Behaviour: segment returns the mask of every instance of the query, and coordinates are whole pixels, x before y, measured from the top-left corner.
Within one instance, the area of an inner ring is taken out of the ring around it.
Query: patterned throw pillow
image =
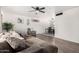
[[[26,44],[25,40],[23,40],[13,37],[8,37],[10,38],[6,38],[8,39],[6,40],[13,49],[17,52],[24,49],[30,47]]]

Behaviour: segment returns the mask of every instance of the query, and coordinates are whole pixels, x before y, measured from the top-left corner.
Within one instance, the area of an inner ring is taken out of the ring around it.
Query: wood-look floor
[[[37,34],[37,37],[46,41],[49,43],[54,43],[54,46],[55,44],[58,48],[58,53],[79,53],[79,44],[77,43],[72,42],[61,39],[57,38],[54,37],[54,39],[52,36],[48,36],[39,34],[38,36]]]

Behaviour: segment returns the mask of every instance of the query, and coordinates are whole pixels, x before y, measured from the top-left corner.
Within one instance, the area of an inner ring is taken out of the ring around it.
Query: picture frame
[[[23,23],[23,20],[20,18],[18,18],[17,21],[19,23]]]

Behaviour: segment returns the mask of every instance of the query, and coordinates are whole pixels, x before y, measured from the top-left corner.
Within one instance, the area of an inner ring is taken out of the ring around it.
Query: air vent
[[[62,11],[61,13],[57,13],[56,16],[58,16],[63,15]]]
[[[35,19],[31,20],[34,22],[39,22],[39,20]]]

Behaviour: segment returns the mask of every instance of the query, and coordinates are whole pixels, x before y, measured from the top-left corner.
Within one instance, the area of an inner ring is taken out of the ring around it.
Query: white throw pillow
[[[0,33],[0,39],[2,37],[3,33]]]
[[[6,41],[5,40],[9,37],[13,37],[18,38],[22,40],[25,39],[19,35],[19,34],[14,31],[9,31],[11,32],[5,32],[0,34],[0,42]]]
[[[3,32],[0,38],[0,42],[1,42],[5,41],[7,37],[10,37],[10,33],[6,33],[8,32],[4,33],[3,35]]]
[[[14,31],[10,31],[10,35],[11,33],[10,37],[15,37],[21,39],[25,39],[19,35],[19,34]]]

